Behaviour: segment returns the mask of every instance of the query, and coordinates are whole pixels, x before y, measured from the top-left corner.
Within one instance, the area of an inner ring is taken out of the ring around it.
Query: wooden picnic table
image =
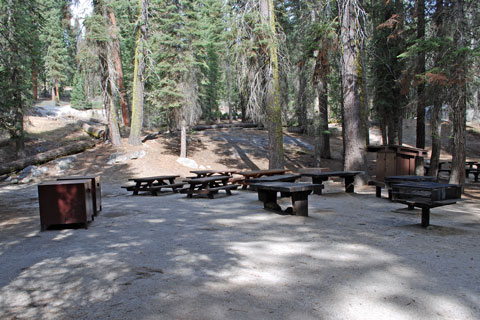
[[[213,175],[208,177],[192,178],[183,181],[187,183],[191,186],[180,190],[181,193],[186,193],[188,198],[192,198],[194,194],[207,195],[209,199],[213,199],[214,194],[218,193],[219,190],[225,190],[228,195],[232,195],[231,190],[239,188],[237,184],[228,184],[228,182],[231,177],[227,175]]]
[[[189,172],[196,174],[196,178],[207,177],[214,175],[220,175],[233,176],[231,175],[235,173],[239,170],[231,170],[225,169],[227,170],[194,170]]]
[[[432,182],[418,182],[416,183],[408,182],[397,184],[392,186],[392,201],[407,204],[410,211],[414,207],[418,207],[422,209],[421,226],[426,228],[430,222],[430,209],[433,208],[446,205],[454,204],[459,201],[462,201],[461,196],[461,185],[447,184]]]
[[[388,199],[392,200],[392,196],[391,194],[392,190],[392,186],[398,184],[408,182],[418,183],[419,182],[437,182],[437,177],[429,176],[402,175],[404,176],[391,176],[385,177],[384,182],[385,187],[388,191]],[[381,186],[377,184],[376,187],[376,195],[377,197],[381,197]]]
[[[242,189],[246,189],[248,186],[248,180],[265,176],[282,175],[286,173],[292,171],[288,169],[268,169],[266,170],[258,170],[250,171],[238,172],[238,174],[244,176],[243,180],[242,185],[243,183]]]
[[[129,191],[133,191],[133,195],[138,195],[139,192],[150,192],[151,194],[156,196],[161,189],[166,188],[170,188],[173,192],[177,192],[177,189],[183,187],[184,183],[175,183],[175,178],[179,177],[179,175],[166,175],[164,176],[155,176],[149,177],[131,178],[127,180],[135,182],[135,185],[122,186],[122,188],[126,188],[128,192]]]
[[[282,212],[281,208],[277,203],[277,193],[280,192],[285,196],[291,196],[292,208],[287,208],[286,212],[300,216],[308,216],[308,196],[312,191],[323,188],[323,185],[303,183],[287,182],[264,182],[262,183],[255,183],[251,185],[255,187],[259,194],[259,198],[264,204],[264,209],[271,209],[278,212]]]
[[[327,181],[331,177],[339,177],[344,179],[345,188],[345,192],[350,193],[354,193],[354,180],[356,175],[363,173],[362,171],[333,171],[329,172],[315,171],[314,170],[305,173],[301,173],[301,176],[312,177],[312,183],[317,184],[323,184],[323,181]],[[322,194],[322,189],[313,190],[315,194]]]

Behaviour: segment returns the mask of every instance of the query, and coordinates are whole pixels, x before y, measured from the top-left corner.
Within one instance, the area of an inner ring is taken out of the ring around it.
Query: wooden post
[[[426,207],[423,207],[422,210],[421,226],[425,228],[429,226],[429,220],[430,208]]]

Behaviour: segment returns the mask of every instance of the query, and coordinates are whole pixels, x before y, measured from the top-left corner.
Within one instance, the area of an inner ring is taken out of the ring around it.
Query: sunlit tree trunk
[[[143,126],[143,116],[144,94],[144,85],[145,81],[144,77],[145,73],[145,48],[147,21],[148,0],[139,0],[139,14],[136,44],[134,70],[133,94],[131,128],[128,143],[134,145],[141,145],[141,133]]]
[[[344,113],[344,143],[345,147],[344,170],[355,170],[366,171],[366,150],[362,119],[362,107],[359,94],[360,87],[357,72],[357,64],[360,58],[360,54],[358,44],[357,32],[358,28],[356,15],[353,1],[349,0],[339,0],[339,11],[341,15],[340,23],[341,27],[340,43],[342,54],[341,60]],[[365,178],[359,177],[358,182],[364,183]]]
[[[118,89],[120,97],[120,103],[122,114],[123,121],[124,125],[128,127],[130,124],[126,99],[126,95],[125,90],[123,83],[123,70],[121,58],[120,47],[116,22],[115,14],[112,8],[108,6],[108,13],[111,25],[110,34],[112,41],[112,53],[114,58],[116,74],[116,78],[118,83]]]
[[[260,4],[260,8],[263,21],[267,25],[270,36],[268,47],[269,60],[269,64],[266,78],[268,83],[268,88],[266,104],[267,104],[267,120],[269,143],[269,168],[284,168],[284,162],[283,138],[282,125],[282,119],[281,100],[279,76],[278,59],[276,32],[276,27],[273,0],[261,0]]]

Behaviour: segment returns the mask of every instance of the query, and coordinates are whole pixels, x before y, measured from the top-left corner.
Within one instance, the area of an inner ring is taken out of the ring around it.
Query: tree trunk
[[[368,75],[367,70],[367,66],[365,50],[365,43],[361,47],[361,62],[362,84],[362,91],[361,89],[363,106],[362,112],[362,116],[364,124],[365,137],[365,141],[366,145],[370,145],[370,137],[369,133],[370,125],[369,115],[370,111],[369,104],[369,97],[367,83],[368,85],[367,77]]]
[[[118,84],[118,89],[120,96],[120,102],[122,114],[123,122],[126,127],[130,126],[130,122],[128,112],[128,106],[127,106],[125,89],[123,83],[123,69],[122,65],[120,47],[118,38],[118,34],[115,15],[113,9],[108,5],[108,13],[110,20],[111,26],[110,30],[110,34],[112,39],[112,52],[115,63],[116,77]]]
[[[340,38],[342,55],[341,60],[343,97],[344,105],[344,129],[345,159],[344,170],[355,170],[366,171],[366,150],[362,119],[362,107],[359,94],[359,83],[356,66],[359,61],[360,57],[359,49],[357,44],[358,40],[356,37],[357,32],[356,15],[354,6],[352,1],[343,0],[338,2],[341,15],[341,34]],[[365,183],[365,177],[359,177],[358,182]]]
[[[416,76],[421,79],[417,79],[417,115],[416,138],[416,148],[425,148],[425,110],[426,106],[425,97],[424,90],[425,92],[425,86],[424,82],[421,78],[425,72],[425,52],[418,52],[417,58],[416,69]],[[416,0],[417,8],[417,40],[423,40],[425,36],[425,0]]]
[[[430,162],[429,175],[434,177],[438,176],[438,172],[440,159],[441,147],[441,100],[435,97],[433,108],[431,115],[431,120],[430,124],[431,128],[431,132],[432,146]]]
[[[307,131],[307,117],[306,94],[306,85],[307,85],[305,61],[300,61],[298,68],[299,68],[298,73],[298,83],[297,102],[296,111],[298,124],[302,131]]]
[[[279,169],[284,167],[283,135],[282,128],[282,118],[281,101],[279,77],[278,58],[278,48],[276,36],[276,25],[275,20],[273,0],[261,0],[260,7],[262,18],[264,22],[267,26],[271,37],[268,45],[269,63],[266,78],[268,85],[268,89],[266,101],[267,105],[267,121],[269,141],[269,169]]]
[[[231,99],[231,70],[230,59],[229,46],[227,43],[226,58],[226,66],[227,96],[228,109],[229,119],[229,123],[233,123],[233,113]]]
[[[465,149],[466,125],[467,87],[466,89],[467,59],[465,52],[459,54],[458,60],[461,65],[455,68],[455,83],[452,96],[453,117],[452,160],[452,165],[449,183],[463,185],[465,181],[465,162],[466,154]],[[454,35],[454,41],[457,49],[462,49],[468,46],[466,39],[467,34],[466,27],[466,20],[464,8],[464,0],[456,0],[453,5],[453,15],[456,25]]]
[[[58,80],[55,80],[55,85],[56,97],[55,95],[56,103],[58,103],[59,105],[60,102],[59,89],[59,84]]]
[[[32,67],[32,87],[33,99],[36,100],[38,99],[38,75],[36,62],[34,59]]]
[[[134,74],[133,91],[132,114],[132,118],[130,134],[128,142],[132,145],[141,145],[141,133],[143,126],[144,89],[145,59],[145,50],[144,46],[146,39],[147,18],[148,0],[139,0],[139,18],[135,53]]]
[[[441,114],[441,110],[443,102],[443,96],[440,94],[435,94],[433,101],[433,109],[431,115],[431,129],[432,149],[431,153],[429,175],[436,177],[438,176],[439,165],[441,152],[441,133],[442,129]],[[439,38],[443,36],[443,0],[437,0],[436,5],[435,14],[433,15],[433,19],[435,30],[435,35]],[[439,62],[442,54],[442,48],[439,49],[435,57],[434,66],[439,66]],[[438,84],[434,84],[434,92],[440,93],[442,90]]]
[[[55,91],[55,86],[52,85],[51,92],[51,101],[54,102],[55,102],[55,94],[56,96]]]
[[[182,120],[181,125],[181,140],[180,153],[180,157],[183,158],[187,158],[187,145],[186,128],[186,124],[184,120]]]

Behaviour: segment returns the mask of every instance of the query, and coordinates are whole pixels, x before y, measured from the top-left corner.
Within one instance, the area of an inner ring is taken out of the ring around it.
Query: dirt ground
[[[72,167],[61,171],[53,162],[43,164],[49,171],[27,183],[0,182],[0,319],[379,319],[480,319],[480,249],[480,184],[468,179],[463,203],[432,209],[431,228],[419,228],[420,210],[409,211],[399,204],[375,197],[372,186],[357,187],[355,194],[344,194],[341,181],[328,181],[323,196],[309,196],[309,218],[277,215],[264,210],[255,193],[235,190],[233,196],[220,195],[215,199],[186,199],[184,195],[133,196],[119,187],[131,177],[164,174],[191,176],[190,169],[178,163],[178,137],[160,135],[138,147],[131,147],[125,142],[119,149],[101,141],[92,149],[77,155]],[[36,183],[59,176],[79,174],[101,175],[103,211],[87,229],[70,228],[40,232]],[[267,169],[265,131],[254,129],[224,129],[189,133],[189,157],[203,168],[226,169]],[[92,139],[82,132],[77,119],[59,119],[37,115],[29,117],[27,150],[31,154],[80,139]],[[286,166],[292,170],[310,165],[312,138],[285,132]],[[470,160],[480,160],[479,127],[470,126],[466,153]],[[321,165],[331,170],[341,169],[341,138],[337,132],[332,138],[332,158]],[[129,155],[144,150],[145,156],[107,165],[112,154]],[[11,146],[1,140],[1,162],[11,160]],[[369,154],[369,172],[373,175],[375,154]],[[407,144],[414,145],[413,134],[405,134]],[[414,132],[414,125],[406,122],[406,132]],[[377,130],[372,129],[372,140],[379,139]],[[282,208],[289,205],[287,199],[281,199]],[[448,159],[448,153],[444,152],[441,157]]]

